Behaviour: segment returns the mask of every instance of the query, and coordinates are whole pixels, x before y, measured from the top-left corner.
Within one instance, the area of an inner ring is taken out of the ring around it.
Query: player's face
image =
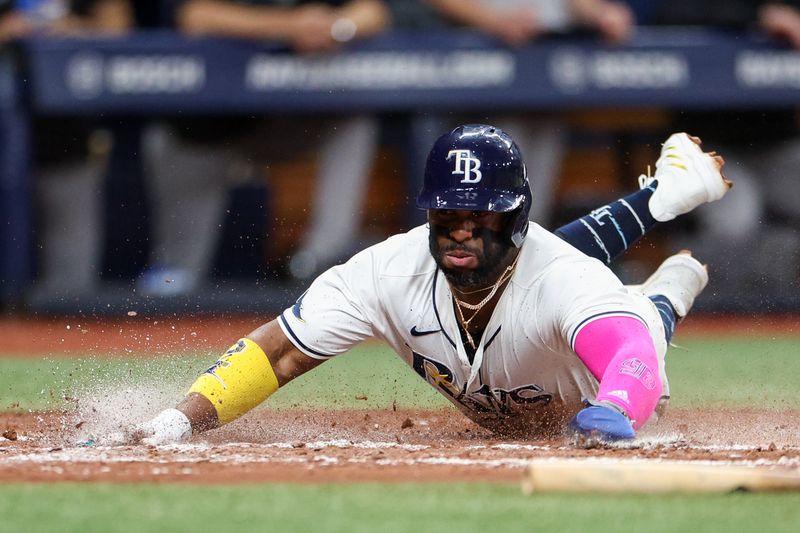
[[[479,211],[449,210],[429,210],[428,215],[430,227],[430,251],[438,266],[453,285],[465,288],[477,288],[493,284],[508,262],[513,248],[504,236],[504,232],[509,220],[510,214]]]

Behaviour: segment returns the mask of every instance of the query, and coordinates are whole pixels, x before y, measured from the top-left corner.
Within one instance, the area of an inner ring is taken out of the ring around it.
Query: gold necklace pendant
[[[456,308],[458,312],[458,317],[460,321],[465,335],[466,335],[467,341],[473,350],[477,350],[475,342],[468,328],[470,322],[476,317],[478,313],[477,311],[471,316],[469,320],[466,321],[460,306],[456,304]]]

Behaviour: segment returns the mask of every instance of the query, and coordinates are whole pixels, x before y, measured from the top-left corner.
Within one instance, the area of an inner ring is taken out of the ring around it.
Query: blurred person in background
[[[307,279],[352,252],[357,243],[362,205],[377,145],[379,132],[376,118],[366,114],[332,116],[298,115],[229,117],[194,117],[172,120],[148,132],[144,149],[155,230],[149,266],[138,279],[138,288],[147,294],[164,296],[193,292],[208,280],[221,231],[229,184],[249,174],[254,176],[270,163],[296,157],[316,146],[318,154],[310,224],[303,241],[288,264],[291,276]],[[335,0],[310,2],[301,0],[165,0],[166,23],[188,36],[210,36],[280,42],[299,55],[335,53],[352,40],[369,37],[387,28],[390,14],[381,0]]]
[[[526,45],[548,35],[560,34],[583,29],[598,32],[607,43],[621,44],[630,37],[634,28],[633,12],[624,2],[612,0],[414,0],[420,3],[420,9],[432,10],[446,25],[472,28],[512,48]],[[468,115],[420,117],[414,128],[414,145],[420,147],[418,156],[421,162],[426,150],[437,133],[461,122],[489,122],[495,124],[515,138],[531,169],[535,169],[537,194],[533,201],[531,218],[546,227],[550,220],[561,164],[567,144],[567,127],[558,114],[515,110],[506,113],[472,113]]]
[[[691,248],[699,253],[713,253],[718,259],[712,291],[739,307],[747,302],[736,303],[731,298],[744,297],[741,286],[754,287],[762,296],[784,294],[788,286],[797,285],[800,262],[800,149],[796,108],[760,110],[724,110],[682,111],[675,114],[669,128],[695,132],[700,138],[714,138],[725,153],[734,154],[727,161],[726,174],[736,185],[736,193],[715,204],[697,210],[696,242],[691,243]],[[661,3],[652,22],[660,25],[707,26],[743,33],[754,30],[766,33],[778,42],[795,49],[800,49],[800,0],[707,0],[699,10],[697,3],[687,0],[673,0]]]
[[[108,132],[103,129],[97,117],[34,117],[31,138],[31,176],[34,184],[37,209],[37,276],[31,298],[60,298],[65,296],[90,295],[98,288],[103,257],[103,218],[102,189],[111,140]],[[0,2],[0,43],[5,47],[10,41],[30,35],[58,36],[119,35],[132,27],[134,17],[128,0],[18,0]]]

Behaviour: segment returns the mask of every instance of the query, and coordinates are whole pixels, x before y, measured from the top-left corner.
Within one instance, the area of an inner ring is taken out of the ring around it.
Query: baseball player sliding
[[[653,226],[725,195],[731,184],[721,175],[722,157],[701,151],[698,140],[683,133],[672,135],[664,145],[653,177],[640,177],[640,190],[551,233],[527,219],[532,199],[526,168],[514,140],[498,129],[488,125],[464,125],[440,137],[429,154],[417,206],[428,211],[428,224],[385,240],[320,275],[292,307],[237,342],[195,381],[177,408],[167,410],[122,435],[125,442],[170,443],[225,424],[245,414],[290,381],[372,336],[387,342],[412,369],[475,422],[498,433],[531,436],[569,433],[604,440],[631,439],[669,397],[664,355],[677,320],[684,318],[708,280],[706,268],[685,251],[669,258],[641,286],[625,287],[605,265]]]

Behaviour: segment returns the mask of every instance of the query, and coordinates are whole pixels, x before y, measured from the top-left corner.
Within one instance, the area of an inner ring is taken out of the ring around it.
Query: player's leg
[[[663,323],[666,343],[670,343],[678,321],[686,317],[692,306],[696,297],[702,292],[708,282],[708,275],[707,268],[692,256],[688,250],[683,250],[677,254],[667,258],[643,284],[638,286],[629,286],[630,289],[637,290],[653,301]],[[670,398],[670,389],[663,358],[660,370],[663,388],[661,397],[655,411],[656,416],[662,416],[666,409]]]
[[[153,239],[151,243],[149,264],[137,280],[137,290],[149,295],[166,296],[193,292],[210,274],[217,243],[220,238],[225,207],[228,196],[228,176],[236,158],[227,140],[211,142],[184,137],[177,126],[158,123],[149,126],[144,133],[142,144],[147,185],[150,198],[149,207],[153,222]],[[201,130],[206,131],[211,127],[203,122]]]
[[[624,252],[656,225],[657,221],[652,215],[648,206],[657,184],[649,184],[639,191],[593,211],[585,216],[557,229],[554,233],[587,255],[598,259],[607,264]]]
[[[102,266],[103,215],[102,210],[103,200],[102,187],[106,165],[105,161],[90,160],[73,163],[60,163],[56,165],[39,165],[34,172],[42,218],[39,236],[41,247],[39,277],[34,294],[45,298],[54,296],[61,297],[66,294],[77,295],[87,295],[97,288]]]
[[[293,255],[289,263],[289,270],[292,276],[298,279],[310,279],[353,252],[354,241],[358,240],[361,217],[369,177],[378,147],[379,135],[379,125],[376,117],[368,115],[356,115],[336,120],[320,143],[310,227],[299,250]]]
[[[684,250],[666,259],[658,268],[643,284],[629,287],[640,292],[649,298],[655,305],[658,310],[664,325],[666,341],[669,342],[674,332],[677,321],[685,317],[691,308],[695,299],[702,291],[708,283],[708,273],[706,267],[693,257],[689,251]]]
[[[514,139],[525,159],[526,166],[535,173],[535,193],[532,198],[530,219],[546,227],[552,218],[558,179],[567,146],[567,127],[558,116],[543,114],[523,114],[516,112],[492,117],[492,122]]]
[[[671,135],[663,146],[660,157],[656,163],[655,175],[651,177],[644,176],[640,177],[641,190],[600,208],[581,218],[557,229],[554,233],[581,251],[608,264],[632,245],[657,223],[671,220],[677,216],[689,212],[698,206],[722,198],[731,185],[722,175],[721,171],[724,161],[715,153],[704,153],[700,147],[700,140],[683,133]]]

